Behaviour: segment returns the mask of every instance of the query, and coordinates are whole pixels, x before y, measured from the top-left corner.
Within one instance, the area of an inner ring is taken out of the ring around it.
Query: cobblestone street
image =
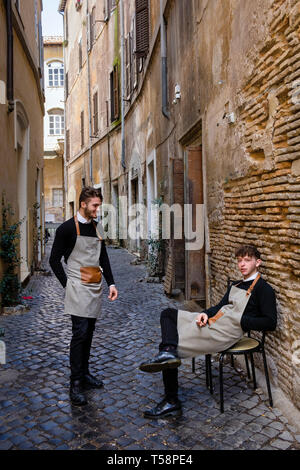
[[[139,363],[156,353],[160,335],[159,312],[168,306],[180,306],[177,302],[164,296],[162,284],[145,282],[146,269],[144,264],[134,265],[129,263],[135,258],[125,250],[109,248],[108,252],[119,293],[119,299],[112,303],[107,300],[107,287],[105,291],[105,313],[97,323],[92,347],[91,372],[104,378],[104,389],[88,391],[88,405],[82,408],[71,406],[69,399],[69,344],[71,336],[71,319],[63,314],[64,291],[54,276],[35,274],[26,290],[33,297],[30,310],[24,313],[0,317],[0,326],[5,328],[7,363],[0,366],[0,449],[89,449],[122,450],[149,449],[153,450],[240,449],[278,449],[283,450],[300,448],[300,435],[275,406],[269,409],[267,397],[255,392],[244,376],[227,364],[224,371],[225,389],[225,413],[220,415],[217,371],[217,363],[213,363],[215,390],[212,396],[206,388],[204,361],[201,357],[197,359],[196,374],[192,373],[190,360],[184,360],[180,372],[180,398],[183,404],[183,414],[178,418],[167,418],[156,421],[143,419],[143,410],[154,405],[164,394],[160,374],[145,374],[138,370]]]

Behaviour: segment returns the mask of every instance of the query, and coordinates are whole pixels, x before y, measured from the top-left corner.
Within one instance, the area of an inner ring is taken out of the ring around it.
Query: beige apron
[[[65,305],[64,312],[67,314],[89,318],[98,318],[101,312],[102,291],[103,287],[102,285],[103,279],[101,272],[100,274],[101,278],[100,283],[97,277],[97,282],[82,282],[83,276],[81,269],[84,273],[84,268],[93,268],[87,272],[91,272],[99,273],[99,261],[102,243],[102,238],[99,231],[102,228],[93,221],[97,233],[97,237],[81,236],[77,217],[74,216],[77,233],[77,239],[73,250],[68,259],[67,266],[67,281],[65,297]]]
[[[229,304],[222,307],[220,311],[204,327],[199,327],[196,322],[196,318],[200,312],[191,312],[180,310],[178,312],[178,320],[177,324],[179,340],[178,345],[178,353],[180,358],[192,357],[203,354],[211,354],[220,352],[230,347],[240,339],[244,334],[240,324],[241,319],[254,287],[260,277],[259,273],[247,291],[241,289],[236,286],[231,287],[229,295]]]

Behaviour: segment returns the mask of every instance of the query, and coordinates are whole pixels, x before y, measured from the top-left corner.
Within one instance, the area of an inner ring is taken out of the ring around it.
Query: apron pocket
[[[96,267],[90,266],[92,267],[80,267],[81,281],[83,283],[99,283],[101,282],[102,274],[100,267]]]
[[[214,316],[208,319],[208,322],[209,326],[212,326],[213,322],[214,323],[224,315],[224,314],[220,309]]]

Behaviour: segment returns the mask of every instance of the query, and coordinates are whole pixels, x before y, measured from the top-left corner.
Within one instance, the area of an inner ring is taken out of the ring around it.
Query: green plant
[[[162,238],[162,231],[161,216],[158,222],[158,237],[156,238],[150,237],[147,241],[150,248],[148,254],[148,267],[150,275],[155,276],[161,276],[163,271],[163,261],[164,241]],[[163,201],[162,197],[155,199],[152,202],[153,205],[157,205],[159,207],[162,205]]]
[[[1,305],[4,306],[9,306],[17,304],[20,300],[20,296],[21,286],[18,279],[18,274],[16,274],[16,269],[20,263],[20,258],[18,252],[17,242],[20,238],[19,227],[23,221],[13,223],[9,222],[14,215],[14,212],[9,204],[5,204],[4,192],[2,195],[2,225],[0,229],[0,257],[3,261],[4,272],[0,283]]]
[[[41,239],[40,234],[41,226],[37,227],[38,217],[38,211],[40,207],[39,203],[34,203],[33,208],[33,249],[34,267],[36,268],[38,265],[38,253],[39,243]]]

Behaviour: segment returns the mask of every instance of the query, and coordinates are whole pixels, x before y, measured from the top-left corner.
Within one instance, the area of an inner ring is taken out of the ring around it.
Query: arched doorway
[[[17,155],[17,191],[18,195],[17,199],[18,203],[18,219],[22,221],[20,228],[20,255],[21,259],[20,272],[20,281],[22,282],[27,278],[30,273],[28,263],[28,219],[27,174],[29,155],[29,121],[25,109],[20,101],[16,101],[15,106],[15,147]]]

